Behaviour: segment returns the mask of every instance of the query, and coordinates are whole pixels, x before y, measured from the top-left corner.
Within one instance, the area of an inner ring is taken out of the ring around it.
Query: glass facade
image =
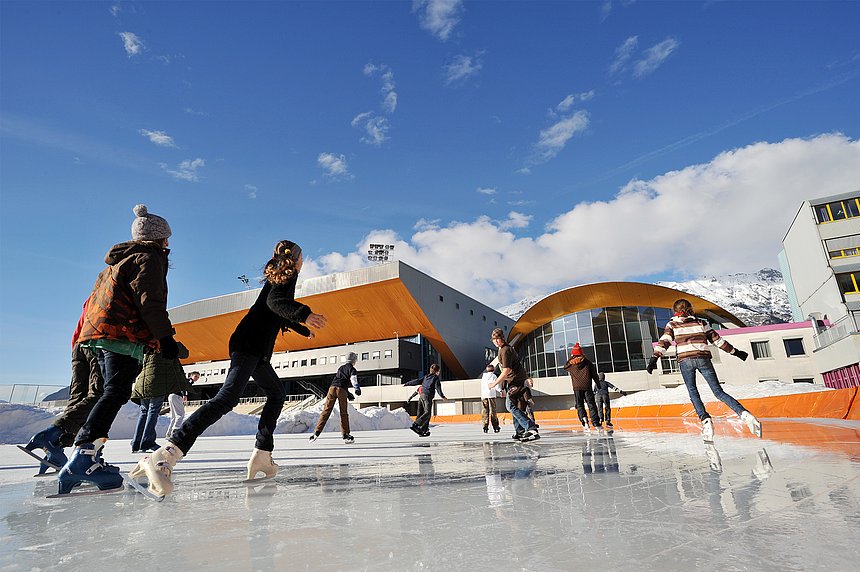
[[[549,377],[566,375],[563,366],[570,355],[571,348],[577,343],[581,345],[584,355],[597,365],[598,371],[606,373],[644,370],[653,352],[653,343],[659,339],[667,322],[672,318],[673,312],[668,308],[627,306],[602,308],[568,314],[537,328],[525,337],[516,349],[523,358],[523,364],[532,377]],[[713,328],[720,328],[719,324],[713,323]]]

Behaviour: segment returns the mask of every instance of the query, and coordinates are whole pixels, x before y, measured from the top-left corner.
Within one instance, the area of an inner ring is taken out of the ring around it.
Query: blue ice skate
[[[35,434],[30,440],[27,445],[19,448],[40,461],[39,475],[43,475],[48,468],[54,468],[58,470],[66,464],[68,460],[64,452],[64,449],[60,441],[65,431],[58,426],[52,425],[47,428]],[[45,453],[44,459],[31,452],[35,449],[42,449]]]
[[[58,494],[63,496],[70,495],[73,488],[83,483],[92,483],[102,492],[111,492],[123,489],[123,479],[118,471],[114,471],[105,466],[99,453],[105,441],[100,439],[95,443],[78,445],[70,459],[61,470],[58,477]]]

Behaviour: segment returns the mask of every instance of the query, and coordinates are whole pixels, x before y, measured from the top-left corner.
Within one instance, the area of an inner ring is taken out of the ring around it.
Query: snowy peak
[[[777,270],[766,268],[754,273],[741,273],[718,276],[709,276],[681,282],[657,282],[657,285],[668,287],[703,298],[729,311],[750,326],[779,323],[791,322],[791,313],[786,290],[782,274]],[[515,321],[544,296],[528,297],[516,303],[497,309]]]

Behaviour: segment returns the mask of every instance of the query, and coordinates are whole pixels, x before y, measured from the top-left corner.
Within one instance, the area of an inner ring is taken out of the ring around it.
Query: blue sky
[[[679,279],[706,273],[744,272],[775,265],[782,236],[803,198],[860,189],[860,35],[860,2],[749,2],[5,2],[0,10],[0,383],[67,383],[71,331],[110,245],[129,239],[133,205],[141,202],[171,223],[170,306],[239,290],[241,274],[257,278],[274,242],[287,237],[304,245],[309,276],[362,266],[367,243],[394,241],[399,258],[494,307],[589,281]]]

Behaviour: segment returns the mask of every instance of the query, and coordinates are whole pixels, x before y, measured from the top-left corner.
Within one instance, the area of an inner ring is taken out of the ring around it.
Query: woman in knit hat
[[[282,240],[275,245],[273,256],[264,267],[265,281],[257,299],[240,322],[229,340],[230,366],[225,382],[215,397],[196,410],[168,439],[168,443],[140,461],[129,476],[135,480],[145,475],[149,482],[149,493],[161,498],[173,491],[172,475],[173,467],[187,453],[201,434],[237,405],[251,376],[266,394],[267,399],[260,416],[254,450],[247,467],[248,480],[254,479],[260,471],[267,477],[273,477],[279,468],[272,459],[274,444],[273,436],[285,399],[284,386],[271,365],[270,361],[278,334],[291,330],[310,338],[314,335],[304,324],[317,329],[325,327],[326,317],[312,312],[311,308],[294,300],[298,275],[303,265],[302,249],[292,241]]]
[[[115,467],[110,467],[101,459],[101,451],[111,426],[120,409],[129,399],[144,353],[160,352],[165,359],[177,358],[178,349],[167,310],[167,280],[170,228],[165,218],[149,213],[146,205],[136,205],[133,210],[136,216],[131,227],[133,240],[112,246],[105,258],[108,267],[99,274],[89,301],[78,340],[84,346],[102,351],[104,356],[104,392],[93,407],[75,439],[75,451],[59,473],[59,494],[66,494],[83,482],[91,482],[103,490],[120,489],[124,484]]]
[[[597,410],[594,393],[592,387],[592,381],[597,382],[599,378],[595,365],[584,356],[580,344],[576,343],[571,350],[571,356],[563,367],[570,376],[575,397],[577,413],[584,430],[589,431],[589,424],[585,409],[584,402],[587,401],[592,425],[598,429],[602,428],[600,418]]]

